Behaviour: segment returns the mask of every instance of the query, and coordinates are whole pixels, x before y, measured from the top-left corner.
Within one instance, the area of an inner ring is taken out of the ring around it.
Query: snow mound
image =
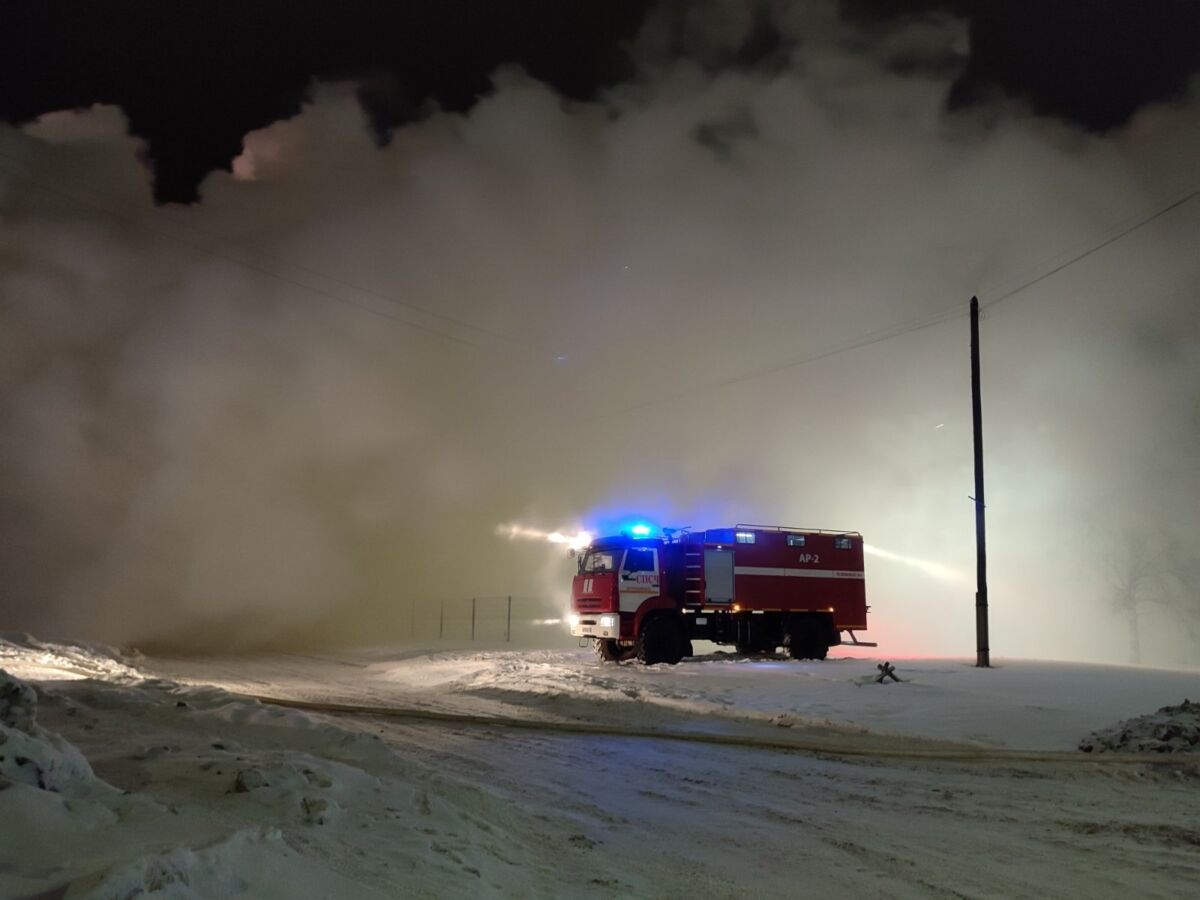
[[[185,687],[172,687],[169,693],[172,697],[187,698],[180,701],[188,707],[194,720],[208,722],[216,729],[234,728],[285,733],[291,746],[298,747],[302,745],[319,748],[321,753],[368,763],[390,763],[397,759],[394,751],[375,733],[350,728],[304,711],[265,704],[256,699],[240,697],[218,689],[193,689]]]
[[[202,900],[237,897],[258,900],[315,900],[333,897],[352,897],[367,900],[383,896],[376,891],[343,875],[293,849],[279,829],[267,826],[243,828],[216,842],[194,849],[184,846],[120,863],[98,874],[78,879],[62,894],[63,900]]]
[[[78,643],[46,643],[28,635],[5,634],[0,640],[0,665],[22,677],[35,680],[67,680],[91,678],[120,683],[130,683],[140,681],[143,675],[129,663],[137,661],[137,654],[130,655],[108,646]]]
[[[127,900],[134,897],[157,898],[173,900],[203,900],[207,898],[236,896],[245,892],[250,885],[236,874],[241,864],[261,853],[264,844],[281,844],[279,832],[273,829],[244,829],[217,843],[202,849],[177,848],[162,854],[142,857],[111,868],[94,886],[76,885],[65,895],[73,900]]]
[[[32,687],[0,670],[0,724],[26,733],[34,726],[37,701],[36,693]]]
[[[86,785],[90,786],[98,783],[89,764],[79,750],[56,734],[48,731],[36,723],[37,695],[32,687],[0,669],[0,777],[4,782],[24,784],[44,790],[59,792]]]
[[[1112,727],[1091,733],[1079,743],[1079,749],[1084,752],[1104,752],[1108,751],[1169,753],[1200,752],[1200,703],[1192,703],[1186,699],[1180,705],[1163,707],[1154,713],[1123,721]]]
[[[305,754],[292,753],[286,758],[273,762],[265,762],[243,768],[237,772],[231,791],[236,794],[245,794],[261,806],[273,810],[278,818],[313,825],[327,825],[339,817],[343,809],[354,804],[354,798],[381,790],[380,780],[355,767]]]

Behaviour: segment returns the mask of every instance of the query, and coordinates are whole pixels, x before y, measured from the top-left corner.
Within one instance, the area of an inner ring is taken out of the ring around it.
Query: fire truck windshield
[[[579,568],[579,574],[592,574],[615,571],[623,550],[619,549],[600,549],[590,550],[580,557]]]

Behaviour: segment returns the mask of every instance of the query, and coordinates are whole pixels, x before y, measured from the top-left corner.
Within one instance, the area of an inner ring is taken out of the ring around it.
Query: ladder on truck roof
[[[684,555],[685,584],[684,589],[684,602],[702,605],[703,599],[703,578],[701,574],[703,567],[702,563],[704,549],[702,544],[685,544]]]
[[[770,526],[740,523],[734,526],[734,530],[753,530],[771,532],[784,532],[814,534],[845,535],[862,537],[858,531],[805,528],[785,526]]]

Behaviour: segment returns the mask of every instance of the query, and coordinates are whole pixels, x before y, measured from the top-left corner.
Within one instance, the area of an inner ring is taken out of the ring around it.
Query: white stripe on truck
[[[734,566],[734,575],[823,578],[850,579],[862,580],[865,572],[859,571],[833,570],[802,569],[767,567]]]

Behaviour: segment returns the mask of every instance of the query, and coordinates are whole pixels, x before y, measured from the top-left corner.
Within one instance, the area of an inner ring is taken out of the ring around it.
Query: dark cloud
[[[155,177],[155,197],[160,201],[194,202],[200,181],[211,171],[228,168],[247,132],[297,114],[315,79],[365,78],[361,96],[379,138],[433,105],[449,111],[464,111],[490,89],[489,75],[502,63],[517,63],[564,95],[583,99],[629,71],[621,45],[635,30],[646,3],[641,0],[580,0],[566,4],[498,0],[494,2],[380,3],[368,0],[322,3],[265,2],[153,3],[125,0],[83,4],[62,0],[6,4],[0,42],[0,116],[11,122],[26,121],[43,113],[106,103],[125,111],[131,133],[143,139]]]
[[[0,40],[0,117],[17,124],[47,112],[108,104],[122,108],[152,170],[157,201],[194,202],[206,173],[228,169],[248,132],[298,114],[315,80],[356,79],[371,135],[384,146],[396,128],[439,110],[464,112],[492,89],[490,74],[500,65],[516,64],[566,97],[584,101],[637,75],[628,48],[640,30],[643,62],[650,57],[644,37],[652,31],[659,59],[691,58],[712,73],[727,70],[782,71],[808,32],[786,27],[790,4],[761,0],[734,6],[702,0],[576,0],[567,4],[522,0],[457,0],[435,3],[328,2],[154,3],[126,0],[82,4],[65,0],[16,0],[6,4]],[[838,37],[849,49],[876,50],[884,32],[907,38],[912,22],[951,15],[970,22],[970,41],[959,48],[915,43],[891,48],[889,63],[897,72],[960,76],[947,93],[951,109],[985,104],[998,92],[1030,102],[1036,110],[1101,130],[1122,125],[1144,104],[1180,95],[1200,63],[1200,10],[1188,0],[1053,3],[988,0],[842,0],[837,11],[853,28]]]
[[[693,131],[697,141],[712,150],[717,157],[725,161],[732,159],[738,142],[752,139],[759,133],[757,125],[748,110],[741,109],[727,116],[711,121],[703,122],[696,126]]]

